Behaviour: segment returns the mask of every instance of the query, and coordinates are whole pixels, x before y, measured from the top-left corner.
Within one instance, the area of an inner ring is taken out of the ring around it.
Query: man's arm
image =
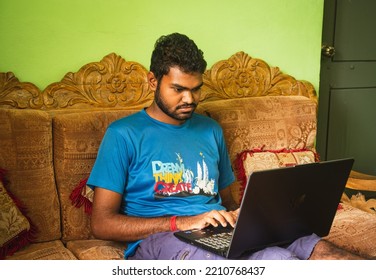
[[[91,225],[92,231],[95,237],[101,239],[123,241],[133,241],[146,238],[148,236],[155,233],[170,231],[170,217],[161,217],[149,218],[133,217],[125,215],[119,213],[122,197],[121,195],[115,192],[98,187],[94,189],[94,196],[91,221]],[[229,223],[234,226],[237,215],[237,211],[221,211],[214,210],[195,216],[179,216],[176,220],[177,229],[182,230],[201,229],[210,225],[217,226],[221,223],[224,227]]]
[[[166,231],[169,231],[169,217],[145,218],[127,216],[119,213],[122,197],[121,195],[115,192],[98,187],[94,188],[94,195],[92,212],[91,223],[92,232],[96,238],[121,241],[133,241],[142,239],[154,233]]]

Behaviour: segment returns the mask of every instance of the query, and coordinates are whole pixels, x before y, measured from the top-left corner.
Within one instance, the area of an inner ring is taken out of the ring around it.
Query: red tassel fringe
[[[29,244],[35,239],[38,232],[37,228],[33,224],[30,219],[27,215],[27,211],[26,207],[22,204],[20,200],[15,197],[10,191],[6,190],[8,195],[13,201],[17,207],[24,216],[28,221],[30,225],[30,229],[22,232],[16,237],[4,244],[2,248],[0,248],[0,259],[3,260],[8,256],[12,255],[19,250]],[[0,168],[0,180],[5,187],[8,182],[6,179],[6,170]]]
[[[70,195],[70,199],[71,199],[73,205],[78,208],[84,206],[84,212],[90,215],[92,211],[92,202],[82,194],[85,190],[88,179],[89,178],[86,178],[81,180],[77,186],[75,187]]]
[[[18,236],[7,243],[6,242],[0,250],[0,259],[3,260],[8,256],[12,256],[13,254],[27,245],[30,244],[35,236],[31,229],[28,231],[24,230],[26,231],[21,232]]]

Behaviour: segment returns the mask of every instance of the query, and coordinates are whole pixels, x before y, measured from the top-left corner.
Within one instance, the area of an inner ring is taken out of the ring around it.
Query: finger
[[[231,212],[227,212],[227,211],[222,210],[220,211],[213,211],[209,212],[210,222],[210,224],[214,226],[218,226],[220,224],[224,227],[226,227],[228,223],[232,226],[234,226],[236,221],[236,220]]]
[[[240,208],[237,209],[233,211],[231,211],[231,213],[233,216],[235,220],[237,220],[240,210]]]
[[[231,212],[226,212],[222,215],[224,215],[224,217],[229,224],[233,227],[234,227],[237,219],[237,213],[234,211],[229,211]]]
[[[216,227],[220,224],[222,225],[226,224],[226,220],[220,212],[216,210],[213,210],[207,213],[206,214],[204,219],[207,226],[211,225],[215,227]]]

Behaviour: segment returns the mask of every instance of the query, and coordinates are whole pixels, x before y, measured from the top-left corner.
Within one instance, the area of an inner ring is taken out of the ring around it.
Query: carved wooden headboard
[[[103,58],[100,62],[92,62],[82,66],[76,73],[68,72],[61,81],[50,84],[43,91],[30,82],[20,82],[12,72],[0,73],[0,107],[5,108],[54,110],[67,108],[71,109],[108,108],[118,109],[122,108],[137,109],[142,108],[150,104],[153,98],[153,93],[148,86],[147,79],[148,70],[139,63],[125,60],[114,52]],[[289,75],[282,73],[278,67],[271,67],[264,60],[253,58],[243,52],[238,52],[226,60],[219,61],[206,71],[203,78],[204,84],[202,89],[201,102],[224,99],[273,95],[300,95],[308,97],[317,102],[316,92],[312,84],[306,81],[300,81]]]

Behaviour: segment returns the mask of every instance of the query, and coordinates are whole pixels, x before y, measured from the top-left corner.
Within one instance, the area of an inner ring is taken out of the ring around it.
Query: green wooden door
[[[322,159],[333,159],[345,157],[351,157],[355,158],[354,170],[370,174],[376,175],[376,34],[376,0],[325,0],[323,30],[323,52],[321,66],[319,97],[318,128],[317,149]]]

